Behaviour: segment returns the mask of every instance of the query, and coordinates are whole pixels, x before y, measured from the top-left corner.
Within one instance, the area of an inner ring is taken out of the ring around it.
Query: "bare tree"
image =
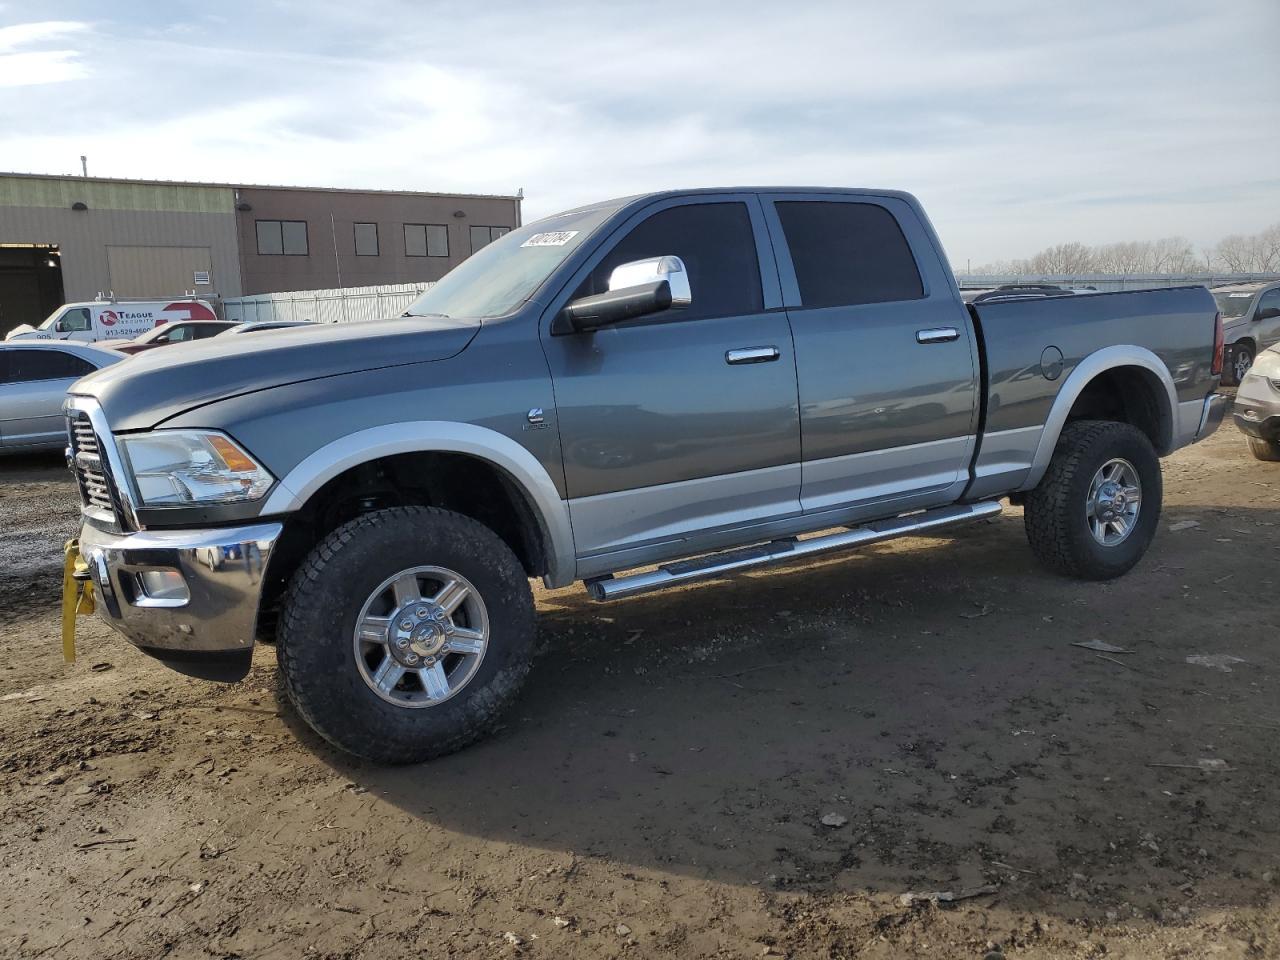
[[[1270,226],[1259,234],[1259,271],[1264,272],[1280,271],[1280,222]]]
[[[1234,272],[1272,272],[1280,270],[1280,223],[1276,223],[1254,235],[1233,235],[1223,238],[1213,250],[1214,259],[1217,263]]]
[[[1152,274],[1192,274],[1206,270],[1221,269],[1233,272],[1258,273],[1280,272],[1280,222],[1255,235],[1228,235],[1210,250],[1199,254],[1188,238],[1176,236],[1152,241],[1120,241],[1093,247],[1075,241],[1048,247],[1026,260],[1008,260],[986,264],[975,269],[975,274],[1052,275],[1065,276],[1098,273],[1125,275]]]
[[[1255,269],[1254,264],[1255,260],[1252,237],[1236,234],[1223,238],[1214,249],[1214,260],[1232,272],[1251,272]]]
[[[1184,237],[1168,237],[1155,241],[1151,246],[1151,262],[1148,270],[1157,273],[1187,273],[1196,271],[1199,267],[1199,259],[1191,242]]]
[[[1094,266],[1093,253],[1087,245],[1074,241],[1047,248],[1034,255],[1029,262],[1031,272],[1036,273],[1056,275],[1067,275],[1093,272]]]
[[[1095,269],[1101,273],[1128,275],[1143,271],[1149,259],[1149,243],[1130,241],[1108,244],[1097,248],[1094,254]]]

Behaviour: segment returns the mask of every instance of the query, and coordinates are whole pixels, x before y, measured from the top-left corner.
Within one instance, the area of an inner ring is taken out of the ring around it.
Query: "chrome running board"
[[[617,600],[696,581],[723,577],[730,574],[921,533],[993,516],[1003,511],[999,501],[985,501],[976,503],[950,506],[878,521],[840,532],[806,539],[787,538],[757,545],[665,564],[655,570],[617,577],[610,575],[585,581],[590,598],[599,601]]]

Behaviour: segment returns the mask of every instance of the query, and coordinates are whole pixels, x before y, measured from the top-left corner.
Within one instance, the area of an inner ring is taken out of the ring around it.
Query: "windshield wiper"
[[[402,318],[411,316],[429,318],[439,318],[448,319],[451,317],[447,314],[441,313],[435,313],[417,314],[406,311],[400,315]]]

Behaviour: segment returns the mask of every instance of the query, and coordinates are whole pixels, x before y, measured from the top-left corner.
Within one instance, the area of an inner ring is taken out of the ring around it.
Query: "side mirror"
[[[691,290],[687,272],[681,259],[675,256],[661,256],[619,265],[610,273],[608,292],[578,299],[567,305],[562,312],[563,320],[572,330],[582,332],[673,308],[683,308],[691,303]]]

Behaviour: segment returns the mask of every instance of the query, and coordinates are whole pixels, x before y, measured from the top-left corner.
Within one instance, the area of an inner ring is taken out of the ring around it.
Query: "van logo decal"
[[[179,313],[186,314],[180,319],[191,320],[217,320],[216,315],[203,303],[196,301],[173,302],[163,308],[164,313]]]
[[[117,313],[113,311],[107,310],[100,313],[100,320],[102,324],[109,327],[114,326],[118,319]]]

